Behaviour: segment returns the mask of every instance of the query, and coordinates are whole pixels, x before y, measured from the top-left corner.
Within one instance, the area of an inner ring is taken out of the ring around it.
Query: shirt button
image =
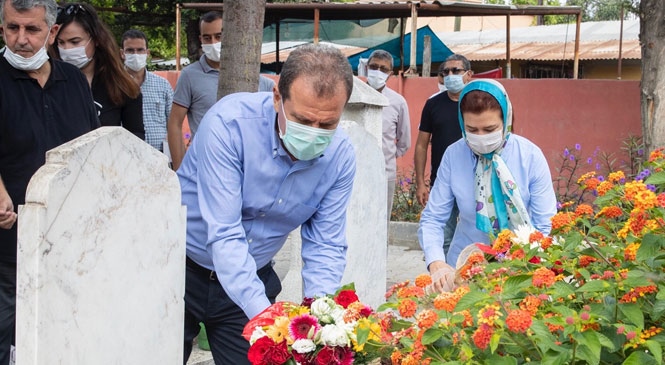
[[[276,156],[277,155],[277,151],[273,151],[273,156]]]
[[[265,217],[265,213],[261,213],[260,216],[261,217]]]
[[[249,240],[248,238],[248,243],[252,243],[253,241],[254,240],[250,238]]]
[[[278,204],[282,204],[283,200],[281,199],[279,199],[278,202]]]

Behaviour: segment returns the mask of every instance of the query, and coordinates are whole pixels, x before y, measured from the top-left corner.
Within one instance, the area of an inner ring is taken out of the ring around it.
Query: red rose
[[[285,364],[290,357],[285,340],[278,344],[268,337],[264,336],[256,341],[250,348],[248,352],[248,360],[254,365],[280,365]]]
[[[339,293],[334,299],[335,302],[341,306],[346,309],[350,304],[355,302],[359,300],[358,296],[356,295],[355,291],[351,290],[343,290],[339,292]]]
[[[347,347],[325,347],[321,349],[317,355],[315,365],[353,365],[354,356],[353,352]]]
[[[302,302],[301,305],[302,306],[309,308],[311,308],[311,304],[315,301],[315,299],[310,297],[304,297]]]

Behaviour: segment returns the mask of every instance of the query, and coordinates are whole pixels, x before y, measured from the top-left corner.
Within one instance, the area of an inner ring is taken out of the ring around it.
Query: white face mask
[[[77,47],[66,49],[59,46],[58,48],[59,50],[60,56],[63,61],[73,65],[79,68],[79,69],[84,67],[93,59],[87,57],[86,48],[90,40],[84,45]]]
[[[147,62],[147,54],[125,54],[125,60],[124,62],[126,67],[136,72],[140,71],[146,66]]]
[[[220,61],[221,49],[221,42],[216,42],[218,43],[208,44],[202,44],[202,49],[207,58],[214,62],[218,62]]]
[[[388,75],[379,70],[368,70],[368,74],[367,79],[369,85],[376,90],[380,89],[385,86]]]
[[[4,57],[8,62],[11,66],[17,69],[25,71],[32,71],[40,69],[49,58],[46,49],[46,45],[48,41],[50,33],[50,27],[45,41],[43,46],[33,56],[26,58],[22,56],[11,51],[9,47],[5,47]],[[4,40],[6,44],[7,42],[6,37]]]
[[[500,147],[501,147],[504,141],[503,138],[503,131],[499,130],[494,132],[487,134],[480,135],[467,132],[466,135],[466,140],[467,144],[474,153],[481,155],[487,154],[496,151]]]

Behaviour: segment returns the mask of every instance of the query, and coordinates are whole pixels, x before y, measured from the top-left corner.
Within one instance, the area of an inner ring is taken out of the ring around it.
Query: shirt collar
[[[202,68],[205,73],[214,72],[219,72],[219,70],[213,68],[208,64],[207,59],[205,55],[202,55],[199,60],[200,63]]]

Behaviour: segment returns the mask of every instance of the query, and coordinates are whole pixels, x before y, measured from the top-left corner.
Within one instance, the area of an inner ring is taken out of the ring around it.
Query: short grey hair
[[[10,1],[12,6],[16,11],[21,12],[26,11],[32,9],[37,6],[43,6],[45,9],[45,21],[50,28],[55,24],[57,13],[57,3],[53,0],[0,0],[0,19],[4,25],[5,21],[4,16],[4,9],[7,2]]]
[[[291,86],[296,79],[300,77],[304,77],[312,81],[314,89],[318,97],[325,97],[332,96],[337,92],[339,84],[342,83],[347,94],[347,102],[353,89],[353,72],[347,58],[336,48],[332,46],[319,44],[306,44],[299,47],[292,51],[284,63],[279,77],[278,88],[280,94],[283,100],[288,100],[290,97]]]
[[[445,62],[440,64],[439,67],[439,72],[443,72],[443,70],[445,67],[445,63],[449,61],[462,61],[464,70],[471,70],[471,65],[469,60],[464,56],[460,54],[453,54],[446,58]]]
[[[368,59],[368,63],[373,59],[375,58],[381,60],[388,60],[392,69],[394,67],[393,58],[392,54],[384,50],[382,50],[378,49],[378,50],[373,51],[370,55]]]

